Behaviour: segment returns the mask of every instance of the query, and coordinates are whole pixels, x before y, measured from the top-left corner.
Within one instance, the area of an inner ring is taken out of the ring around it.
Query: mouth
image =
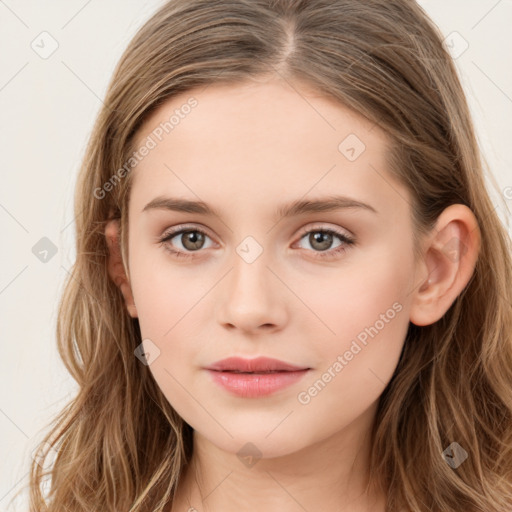
[[[220,360],[206,368],[214,382],[230,394],[245,398],[258,398],[273,394],[298,382],[312,369],[273,358],[262,356],[251,359],[235,356]]]
[[[302,371],[312,369],[305,366],[301,366],[271,358],[262,356],[253,359],[249,359],[238,357],[231,357],[218,361],[205,369],[218,372],[245,374],[267,374]]]
[[[297,370],[275,370],[259,371],[217,370],[207,369],[213,382],[232,395],[244,398],[261,398],[275,393],[299,382],[310,371],[310,367]]]
[[[252,372],[233,370],[213,370],[211,371],[215,371],[223,373],[245,374],[252,375],[260,375],[278,373],[285,373],[292,372],[292,370],[280,370],[262,371],[250,371]],[[308,369],[303,369],[305,370],[293,370],[294,371],[304,371]]]

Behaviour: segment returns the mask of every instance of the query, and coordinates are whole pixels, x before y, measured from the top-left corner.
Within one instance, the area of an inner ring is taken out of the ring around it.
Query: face
[[[387,139],[378,127],[340,105],[303,88],[273,81],[234,85],[210,85],[173,98],[159,108],[138,131],[135,147],[151,147],[134,170],[129,207],[129,278],[145,348],[151,355],[149,369],[172,406],[190,426],[221,448],[235,453],[249,440],[268,457],[294,452],[349,428],[375,406],[397,365],[409,323],[410,295],[415,283],[409,193],[392,178],[386,167]],[[218,383],[205,367],[230,356],[249,358],[268,356],[307,369],[287,385],[263,396],[238,396]],[[214,214],[196,208],[180,211],[170,199],[204,203]],[[321,203],[339,196],[346,199],[329,208]],[[301,201],[303,208],[284,210]],[[172,130],[165,124],[174,114]]]

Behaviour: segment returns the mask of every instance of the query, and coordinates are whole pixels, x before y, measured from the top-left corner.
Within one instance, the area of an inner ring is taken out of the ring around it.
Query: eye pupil
[[[320,250],[325,250],[329,248],[332,243],[332,234],[318,231],[310,233],[309,238],[310,242],[313,248],[317,242],[321,245],[316,247],[316,248]]]
[[[195,250],[201,248],[201,244],[204,243],[204,235],[197,231],[190,231],[182,233],[182,240],[183,246],[189,250]],[[188,245],[189,241],[191,244],[191,246]]]

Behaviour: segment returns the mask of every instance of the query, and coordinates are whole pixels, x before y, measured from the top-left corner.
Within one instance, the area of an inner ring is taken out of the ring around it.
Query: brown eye
[[[185,249],[189,250],[194,251],[201,248],[204,243],[205,238],[204,234],[198,231],[186,231],[181,234],[181,242]]]
[[[329,249],[332,244],[333,239],[333,235],[331,233],[320,231],[313,231],[309,233],[308,240],[312,247],[322,251]]]
[[[211,238],[199,228],[191,228],[187,229],[183,228],[168,232],[160,241],[169,251],[177,256],[192,256],[192,253],[198,252],[205,247],[205,240]]]
[[[304,231],[299,241],[306,240],[312,249],[308,252],[312,252],[314,257],[321,258],[333,258],[347,251],[349,247],[355,245],[355,239],[333,229],[322,229],[318,228],[307,231]],[[339,241],[338,245],[333,246],[333,242],[336,237]]]

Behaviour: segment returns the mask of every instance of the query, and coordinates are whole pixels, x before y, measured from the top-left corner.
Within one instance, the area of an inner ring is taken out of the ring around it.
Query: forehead
[[[151,139],[152,148],[133,169],[132,197],[139,211],[154,197],[168,194],[197,200],[201,199],[220,209],[232,207],[238,210],[277,204],[290,200],[336,193],[351,196],[374,205],[376,209],[397,195],[396,184],[390,187],[390,177],[386,176],[387,137],[376,125],[340,104],[309,89],[282,81],[272,80],[265,82],[250,82],[239,85],[212,84],[183,93],[166,101],[148,118],[139,130],[135,139],[135,148],[140,148]]]

